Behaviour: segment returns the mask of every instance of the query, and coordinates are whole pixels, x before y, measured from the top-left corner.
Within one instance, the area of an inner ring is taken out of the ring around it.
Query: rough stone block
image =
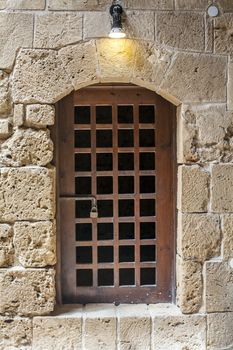
[[[17,57],[13,77],[12,91],[14,102],[19,103],[36,103],[38,102],[48,104],[54,103],[70,93],[73,88],[71,83],[67,76],[67,74],[62,67],[62,63],[58,56],[56,51],[52,50],[38,50],[22,49]]]
[[[7,119],[4,119],[0,120],[0,138],[7,138],[10,134],[10,130],[9,121]]]
[[[217,16],[214,22],[214,42],[215,52],[218,53],[228,54],[233,55],[233,44],[232,40],[233,26],[233,14],[228,13],[218,17]]]
[[[230,61],[228,65],[228,74],[227,91],[227,105],[229,110],[233,110],[233,61]]]
[[[67,1],[61,0],[48,0],[48,9],[51,10],[95,10],[102,9],[102,7],[98,0],[87,0],[89,1],[83,0],[65,0]],[[104,5],[106,4],[105,2]]]
[[[0,69],[10,69],[12,68],[17,50],[21,47],[32,47],[33,33],[33,15],[24,13],[7,13],[3,12],[5,13],[0,13],[0,38],[1,36],[0,50],[1,54],[0,59]]]
[[[30,105],[26,106],[26,122],[27,126],[33,126],[31,127],[38,128],[45,127],[48,125],[53,125],[55,120],[55,110],[54,106],[50,105],[45,105],[38,104],[34,105]]]
[[[32,322],[30,319],[17,317],[17,318],[0,317],[0,330],[1,328],[0,337],[0,350],[12,350],[19,349],[26,350],[31,348],[32,338]]]
[[[74,13],[63,14],[57,13],[47,13],[49,14],[36,15],[35,26],[34,46],[37,48],[60,48],[65,45],[74,43],[80,41],[82,38],[82,15]]]
[[[204,268],[205,293],[205,298],[206,310],[208,313],[212,312],[216,312],[233,311],[233,297],[232,299],[233,291],[233,269],[228,262],[212,261],[205,263]]]
[[[111,29],[111,25],[110,14],[107,12],[101,12],[97,11],[99,12],[86,12],[84,15],[84,39],[91,38],[107,37]]]
[[[47,130],[21,129],[17,129],[14,134],[3,143],[1,147],[2,151],[0,157],[0,165],[5,166],[14,166],[37,165],[42,166],[46,165],[52,161],[53,157],[53,143],[50,138],[49,131]]]
[[[157,39],[160,44],[179,48],[189,50],[199,51],[203,51],[205,47],[205,27],[204,18],[203,14],[195,13],[179,13],[159,13],[157,16]]]
[[[59,57],[61,61],[67,76],[69,76],[72,83],[75,89],[78,89],[85,86],[98,82],[97,74],[97,70],[98,60],[97,58],[95,41],[90,41],[88,42],[84,42],[77,45],[65,47],[59,51]]]
[[[217,165],[213,165],[212,170],[212,174],[211,197],[211,211],[221,213],[224,212],[233,212],[233,193],[232,189],[233,183],[233,164],[219,164]]]
[[[50,313],[54,309],[55,291],[54,270],[36,269],[19,270],[15,269],[9,270],[5,269],[1,269],[0,274],[0,313],[7,315],[23,315],[27,316],[42,315]]]
[[[9,93],[9,75],[2,71],[0,71],[0,115],[5,115],[9,113],[11,108],[10,98]],[[1,57],[0,59],[1,61]]]
[[[55,178],[55,174],[53,169],[49,169],[36,167],[26,167],[24,168],[0,168],[0,186],[1,190],[0,195],[0,222],[5,221],[10,222],[18,220],[48,220],[54,218],[55,206]]]
[[[183,212],[206,212],[207,210],[209,191],[209,179],[210,177],[208,173],[204,171],[201,167],[194,165],[196,166],[180,166],[178,169],[178,209]]]
[[[228,259],[233,258],[233,215],[231,214],[226,214],[222,216],[222,230],[223,236],[222,240],[223,248],[223,255],[224,259]]]
[[[172,10],[173,8],[173,0],[125,0],[124,2],[124,6],[125,8],[134,9],[146,9],[165,10]]]
[[[232,330],[233,320],[233,312],[228,312],[230,313],[216,313],[208,314],[207,319],[207,345],[209,350],[217,350],[225,348],[228,349],[232,349],[231,345],[233,345],[233,334]]]
[[[45,0],[1,0],[0,3],[0,9],[4,9],[23,10],[43,10],[45,7]]]
[[[44,267],[50,265],[54,265],[56,262],[56,248],[55,225],[53,222],[48,221],[31,223],[29,222],[24,222],[16,222],[14,226],[14,241],[15,253],[16,257],[21,265],[25,267]]]
[[[215,57],[208,54],[193,54],[180,52],[175,54],[173,61],[161,85],[161,92],[165,95],[170,95],[182,102],[225,102],[226,98],[226,76],[227,62],[225,57]]]
[[[13,238],[13,231],[11,226],[7,224],[0,224],[0,267],[5,267],[9,266],[13,263],[14,259],[14,255]]]
[[[24,109],[24,105],[22,104],[15,104],[14,107],[13,122],[14,126],[22,126],[24,122],[24,113],[25,115]]]
[[[220,220],[218,215],[192,214],[185,214],[179,213],[178,220],[178,253],[185,259],[195,261],[203,262],[209,259],[220,255],[220,244],[221,240],[220,225]]]
[[[189,10],[206,10],[209,5],[213,3],[213,1],[211,0],[175,0],[175,5],[176,9]]]
[[[177,256],[177,304],[181,309],[182,313],[193,313],[198,312],[201,306],[202,302],[203,283],[202,280],[202,264],[198,262],[192,261],[190,260],[186,261]]]

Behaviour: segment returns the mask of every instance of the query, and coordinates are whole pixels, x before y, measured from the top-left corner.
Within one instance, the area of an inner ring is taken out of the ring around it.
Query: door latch
[[[90,213],[90,218],[98,218],[98,211],[96,198],[93,198],[92,201],[92,207]]]

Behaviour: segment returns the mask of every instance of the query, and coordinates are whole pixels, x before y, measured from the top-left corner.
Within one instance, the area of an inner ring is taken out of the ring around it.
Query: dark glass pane
[[[119,153],[118,156],[118,169],[122,171],[127,170],[134,170],[134,154],[132,153]]]
[[[154,123],[155,121],[155,110],[153,105],[142,105],[140,106],[139,107],[139,123]]]
[[[76,212],[76,218],[88,218],[90,217],[91,205],[91,201],[79,200],[81,201],[76,201],[75,205],[76,207],[75,214]]]
[[[119,194],[125,194],[134,193],[134,177],[132,176],[119,176],[118,179],[118,190]]]
[[[119,262],[134,262],[135,257],[134,254],[134,246],[119,246]]]
[[[155,170],[155,153],[140,153],[140,170]]]
[[[154,216],[155,214],[155,200],[151,199],[142,199],[144,200],[140,200],[140,216]]]
[[[105,177],[97,177],[97,194],[112,194],[113,192],[113,178],[111,177],[107,177],[103,176]]]
[[[91,171],[91,155],[89,154],[75,154],[75,171]]]
[[[76,285],[80,287],[92,286],[93,284],[93,271],[89,269],[80,269],[76,271]]]
[[[112,154],[110,153],[97,153],[97,171],[111,171],[113,168],[112,158]]]
[[[133,147],[134,145],[134,139],[133,130],[124,130],[122,129],[118,131],[118,146],[121,147]]]
[[[80,148],[90,148],[91,146],[91,134],[89,130],[75,130],[75,147]]]
[[[96,133],[96,146],[99,147],[112,147],[112,131],[110,130],[97,130]]]
[[[133,123],[133,106],[118,106],[118,123]]]
[[[98,213],[99,217],[113,217],[113,201],[111,200],[100,200],[97,202],[98,208]]]
[[[140,176],[140,193],[155,193],[155,176]]]
[[[92,239],[92,224],[87,223],[83,223],[81,224],[76,224],[76,241],[91,241]]]
[[[119,200],[119,216],[122,217],[129,217],[134,216],[134,200]]]
[[[156,247],[153,245],[142,245],[140,248],[140,261],[143,262],[149,262],[154,261],[156,260],[155,255],[155,251]]]
[[[141,268],[141,285],[155,285],[156,283],[156,269],[154,268]]]
[[[83,264],[92,263],[92,247],[76,247],[76,263],[79,264]]]
[[[99,223],[98,222],[97,231],[98,240],[109,240],[113,239],[113,224],[111,223]]]
[[[155,145],[155,133],[153,129],[140,129],[139,132],[139,143],[140,147],[154,147]]]
[[[126,269],[119,269],[119,282],[120,286],[128,286],[135,285],[135,273],[134,269],[130,268]]]
[[[75,193],[79,195],[83,195],[87,194],[88,195],[92,193],[91,178],[92,177],[76,177],[75,180]]]
[[[119,223],[119,239],[121,240],[134,239],[134,223]]]
[[[96,109],[96,124],[111,124],[112,122],[112,107],[110,106],[97,106]]]
[[[99,247],[98,248],[98,263],[112,263],[113,261],[113,247],[111,246],[101,246]]]
[[[141,240],[148,239],[155,239],[156,235],[156,231],[155,222],[143,222],[141,223],[140,224],[140,238]]]
[[[75,121],[74,119],[75,124],[90,124],[90,106],[76,106],[75,109]]]
[[[99,269],[98,272],[98,286],[113,286],[114,284],[114,270],[112,269]]]

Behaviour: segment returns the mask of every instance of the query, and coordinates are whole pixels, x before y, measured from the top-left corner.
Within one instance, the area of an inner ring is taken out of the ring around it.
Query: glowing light
[[[117,4],[113,4],[110,8],[110,13],[112,17],[113,21],[112,23],[112,27],[111,31],[109,35],[110,38],[119,39],[124,38],[127,36],[122,28],[122,18],[123,9],[121,5]]]
[[[126,33],[120,28],[112,28],[111,32],[109,33],[109,37],[115,39],[119,39],[124,38],[126,37]]]

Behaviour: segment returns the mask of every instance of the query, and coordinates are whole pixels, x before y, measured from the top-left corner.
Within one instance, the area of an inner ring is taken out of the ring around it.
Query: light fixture
[[[113,4],[110,8],[110,13],[113,19],[112,26],[112,28],[109,34],[109,37],[112,38],[118,39],[127,37],[123,29],[122,28],[122,23],[121,16],[122,18],[123,9],[121,5],[117,4]]]

